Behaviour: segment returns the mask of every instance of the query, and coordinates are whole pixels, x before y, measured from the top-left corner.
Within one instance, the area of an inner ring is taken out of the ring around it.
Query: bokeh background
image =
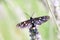
[[[29,31],[29,29],[28,28],[20,29],[22,28],[17,28],[16,26],[17,24],[30,18],[29,15],[31,16],[34,12],[33,18],[42,16],[49,15],[50,17],[50,13],[48,8],[46,4],[43,4],[45,3],[41,1],[43,0],[0,0],[0,40],[30,40]],[[37,27],[42,39],[43,40],[58,40],[57,37],[57,27],[53,19],[54,18],[50,19],[45,23],[44,23],[41,25],[40,25]]]

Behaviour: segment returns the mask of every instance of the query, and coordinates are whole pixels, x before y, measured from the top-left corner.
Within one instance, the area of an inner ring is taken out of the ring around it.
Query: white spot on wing
[[[39,19],[41,19],[40,17]]]

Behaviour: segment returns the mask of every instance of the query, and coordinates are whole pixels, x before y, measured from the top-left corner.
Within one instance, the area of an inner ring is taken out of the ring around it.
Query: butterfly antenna
[[[34,11],[31,16],[28,14],[26,13],[24,14],[30,17],[33,17],[34,13]]]
[[[27,13],[24,14],[29,17],[31,16]]]
[[[31,16],[32,18],[34,14],[34,11]]]

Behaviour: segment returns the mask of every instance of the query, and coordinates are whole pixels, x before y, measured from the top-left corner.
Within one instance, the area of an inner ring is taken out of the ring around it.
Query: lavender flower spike
[[[41,36],[39,34],[39,32],[38,32],[36,27],[32,27],[29,29],[31,40],[42,40]]]

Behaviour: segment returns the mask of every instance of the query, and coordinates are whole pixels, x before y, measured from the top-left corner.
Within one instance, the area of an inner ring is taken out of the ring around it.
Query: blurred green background
[[[33,18],[47,15],[49,15],[49,10],[46,8],[45,7],[41,1],[37,0],[0,0],[0,40],[30,40],[29,32],[28,28],[21,29],[16,27],[17,23],[21,23],[19,22],[24,21],[30,18],[31,17],[27,16],[30,15],[31,16],[33,12],[36,13],[32,16],[35,17]],[[51,22],[55,22],[53,21],[50,20],[50,19],[45,23],[44,23],[38,27],[38,30],[42,38],[42,40],[57,40],[57,28],[55,24]],[[27,15],[27,14],[28,14],[28,15]]]

